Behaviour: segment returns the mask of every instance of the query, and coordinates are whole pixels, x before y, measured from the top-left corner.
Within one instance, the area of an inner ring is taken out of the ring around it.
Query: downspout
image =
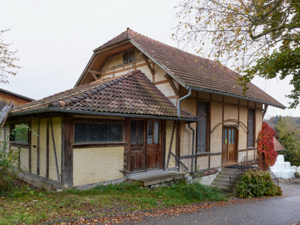
[[[192,158],[191,165],[191,172],[193,172],[194,160],[194,145],[195,135],[195,131],[190,125],[190,123],[188,123],[188,127],[192,130],[193,134],[192,143],[192,155],[191,160]]]
[[[180,119],[180,101],[190,96],[191,94],[192,89],[190,87],[186,88],[189,90],[188,94],[185,96],[184,96],[178,100],[177,113],[177,114]]]

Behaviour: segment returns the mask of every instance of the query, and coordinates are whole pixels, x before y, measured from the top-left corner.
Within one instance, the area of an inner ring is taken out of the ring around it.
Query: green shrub
[[[241,198],[248,198],[265,196],[269,196],[282,195],[282,191],[280,187],[275,185],[269,173],[265,171],[259,171],[255,170],[257,171],[247,171],[242,177],[236,188],[237,192],[237,196]]]

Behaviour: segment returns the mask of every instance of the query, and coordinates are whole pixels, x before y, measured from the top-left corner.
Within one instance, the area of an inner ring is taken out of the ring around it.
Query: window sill
[[[103,143],[95,142],[90,142],[88,143],[75,143],[71,145],[74,148],[78,148],[95,147],[108,147],[121,146],[125,146],[126,142],[107,142]]]
[[[9,143],[10,145],[21,146],[27,147],[31,145],[29,143],[19,142],[14,141],[10,141]]]

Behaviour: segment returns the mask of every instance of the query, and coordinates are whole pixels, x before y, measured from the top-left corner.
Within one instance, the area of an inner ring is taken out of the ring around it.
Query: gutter
[[[283,109],[287,108],[287,107],[275,104],[270,103],[265,101],[262,101],[260,100],[247,97],[245,97],[238,95],[228,93],[224,92],[211,90],[200,88],[195,87],[191,87],[192,90],[197,91],[205,92],[210,93],[222,95],[227,96],[243,99],[261,103],[266,104],[277,107]]]
[[[189,91],[187,95],[182,97],[183,98],[178,99],[177,112],[178,117],[180,118],[180,101],[190,96],[191,94],[192,88],[189,87],[187,88]]]
[[[28,111],[14,113],[10,113],[8,117],[24,116],[29,115],[41,113],[47,113],[51,112],[62,113],[72,114],[81,115],[85,115],[104,116],[125,117],[135,118],[154,119],[169,120],[176,121],[195,122],[197,121],[196,117],[195,119],[185,118],[172,117],[160,116],[142,115],[136,114],[113,113],[105,112],[85,111],[71,110],[55,108],[50,107],[52,108],[47,108],[39,109]]]

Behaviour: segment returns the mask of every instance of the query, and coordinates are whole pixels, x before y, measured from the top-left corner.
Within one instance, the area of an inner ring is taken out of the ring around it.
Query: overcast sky
[[[113,0],[88,0],[84,1],[74,0],[70,1],[64,0],[51,0],[46,1],[34,0],[0,0],[0,29],[12,29],[1,36],[5,43],[13,43],[11,50],[18,50],[17,57],[21,60],[16,63],[22,67],[15,77],[9,77],[9,84],[0,84],[1,88],[35,99],[39,99],[73,87],[91,56],[92,50],[124,31],[128,27],[140,33],[157,40],[176,47],[177,43],[171,39],[172,29],[177,24],[174,6],[178,4],[178,0]],[[265,80],[256,78],[253,83],[288,107],[288,100],[285,96],[292,90],[288,80]],[[269,106],[267,117],[278,115],[300,116],[300,108],[293,110],[283,110]]]

